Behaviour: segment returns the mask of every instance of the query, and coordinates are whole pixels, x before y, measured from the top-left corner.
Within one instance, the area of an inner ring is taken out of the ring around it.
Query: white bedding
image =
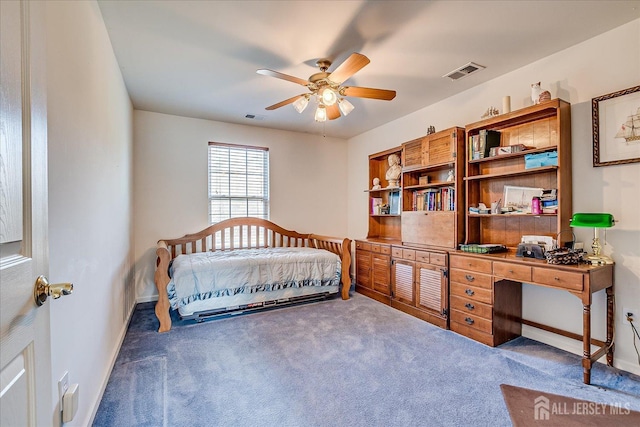
[[[310,248],[262,248],[208,252],[177,256],[173,261],[170,270],[171,279],[167,287],[169,299],[172,308],[183,307],[195,301],[219,297],[274,291],[290,288],[298,288],[310,286],[339,286],[341,274],[341,261],[337,255],[325,250]]]

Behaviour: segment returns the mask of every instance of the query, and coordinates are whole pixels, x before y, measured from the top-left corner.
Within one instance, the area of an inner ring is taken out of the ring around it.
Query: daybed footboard
[[[287,230],[267,220],[249,217],[230,219],[213,225],[200,232],[192,234],[176,239],[160,240],[157,245],[157,261],[154,279],[158,292],[158,301],[155,308],[156,315],[160,323],[159,332],[165,332],[171,330],[170,305],[167,292],[167,286],[170,280],[168,273],[170,261],[178,255],[209,251],[243,249],[277,247],[309,247],[327,250],[336,254],[340,257],[342,265],[341,281],[342,285],[341,295],[344,300],[349,299],[351,256],[351,240],[347,238],[339,238],[310,234],[301,234],[291,230]]]
[[[324,249],[334,253],[340,257],[342,265],[341,276],[342,289],[341,291],[342,299],[345,300],[349,299],[349,292],[351,285],[350,273],[351,261],[351,240],[347,238],[342,239],[333,237],[311,234],[310,237],[313,243],[313,247],[320,249]]]

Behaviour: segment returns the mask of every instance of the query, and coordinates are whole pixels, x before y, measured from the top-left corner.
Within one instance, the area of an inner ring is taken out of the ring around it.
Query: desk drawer
[[[487,289],[491,289],[492,285],[491,276],[482,274],[479,274],[474,272],[455,269],[452,269],[450,273],[451,282],[455,282],[466,285],[470,285]]]
[[[493,318],[492,313],[492,306],[457,296],[451,295],[450,300],[450,305],[452,309],[462,312],[467,313],[490,320]]]
[[[533,267],[533,282],[557,288],[579,291],[583,291],[583,275],[580,273],[567,272],[563,271],[546,268],[541,268]]]
[[[522,282],[530,282],[532,279],[531,267],[527,266],[501,262],[493,262],[493,275],[499,277]]]
[[[416,252],[415,250],[407,249],[403,249],[402,252],[402,258],[406,260],[412,260],[412,261],[416,259]]]
[[[371,252],[378,253],[380,253],[381,246],[378,244],[371,244]]]
[[[493,332],[492,323],[491,321],[477,316],[473,314],[466,312],[461,312],[456,310],[452,310],[451,315],[451,321],[456,322],[481,331],[490,334]]]
[[[430,253],[430,263],[435,265],[444,266],[446,265],[446,256],[445,254],[437,253]]]
[[[490,333],[482,332],[475,328],[469,326],[465,324],[461,324],[457,322],[451,321],[450,326],[451,330],[455,332],[477,341],[492,347],[496,345],[495,337]]]
[[[491,261],[470,257],[458,255],[450,255],[450,268],[458,268],[462,269],[475,271],[477,272],[491,274],[492,270]]]
[[[430,254],[429,252],[419,251],[415,251],[415,260],[422,263],[429,264],[430,262]]]
[[[450,285],[450,291],[452,296],[459,296],[468,300],[480,302],[488,304],[492,304],[493,300],[492,296],[493,296],[492,290],[480,288],[476,287],[452,282]]]
[[[366,251],[371,251],[371,245],[372,244],[359,241],[356,241],[356,249],[358,249]]]

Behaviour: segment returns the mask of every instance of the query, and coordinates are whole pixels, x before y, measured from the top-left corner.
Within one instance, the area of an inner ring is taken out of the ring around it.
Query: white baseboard
[[[156,295],[152,295],[148,296],[136,297],[136,304],[141,303],[150,302],[154,302],[158,300],[158,296]]]
[[[582,342],[568,338],[529,326],[523,324],[522,329],[522,336],[538,341],[582,357],[583,351],[582,346]],[[640,366],[632,362],[618,358],[616,358],[614,353],[614,367],[636,375],[640,375]],[[606,364],[606,359],[604,356],[598,360],[598,363]]]

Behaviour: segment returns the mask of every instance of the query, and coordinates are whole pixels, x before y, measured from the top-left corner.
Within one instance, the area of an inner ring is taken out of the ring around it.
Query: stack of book
[[[542,209],[542,214],[556,214],[558,210],[557,191],[556,189],[544,189],[542,195],[540,198]]]
[[[455,188],[451,186],[434,189],[430,189],[415,191],[413,193],[413,211],[455,211]]]

